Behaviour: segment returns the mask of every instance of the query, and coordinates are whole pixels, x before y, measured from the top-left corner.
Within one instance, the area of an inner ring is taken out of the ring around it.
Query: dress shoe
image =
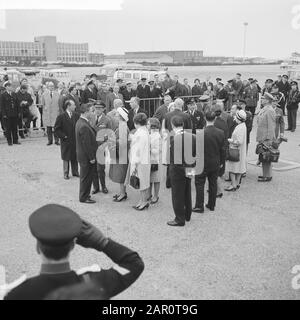
[[[65,175],[64,178],[65,180],[69,180],[70,179],[68,175]]]
[[[178,227],[182,227],[186,224],[182,223],[178,223],[178,222],[174,220],[172,221],[167,222],[167,223],[169,226]]]
[[[96,201],[89,198],[88,199],[84,201],[80,201],[81,203],[92,204],[96,203]]]
[[[216,195],[216,198],[222,198],[223,197],[223,193],[220,193]]]
[[[291,128],[287,128],[287,129],[284,130],[286,131],[291,131],[292,129]]]
[[[73,173],[73,177],[78,177],[79,178],[80,177],[78,173],[74,174]]]
[[[52,145],[53,143],[48,142],[47,145],[48,146]]]
[[[22,139],[25,139],[25,136],[24,135],[19,137]]]
[[[153,204],[151,205],[155,204],[159,201],[159,197],[158,196],[156,200],[152,200],[151,199],[150,204]]]
[[[9,146],[13,146],[13,143],[9,142],[8,144]]]
[[[138,206],[134,206],[133,208],[138,211],[142,211],[149,208],[149,203],[148,203],[142,207]]]
[[[116,202],[120,202],[124,200],[127,200],[127,193],[122,197],[120,199],[120,194],[116,199],[115,197],[113,201]]]
[[[295,129],[292,129],[291,131],[292,133],[295,132]]]
[[[203,207],[201,208],[194,207],[192,210],[192,212],[199,213],[204,213],[204,208]]]
[[[60,143],[59,142],[55,142],[55,145],[60,146]]]
[[[207,204],[204,206],[211,211],[214,211],[215,209],[211,207]]]
[[[105,195],[106,194],[108,193],[108,189],[106,187],[102,187],[102,191]]]
[[[258,182],[270,182],[272,179],[272,177],[261,177],[263,178],[258,178]]]
[[[93,189],[92,194],[96,194],[100,192],[100,190],[98,189],[95,190],[94,191]]]
[[[21,145],[21,143],[19,142],[14,142],[13,144],[17,145]]]

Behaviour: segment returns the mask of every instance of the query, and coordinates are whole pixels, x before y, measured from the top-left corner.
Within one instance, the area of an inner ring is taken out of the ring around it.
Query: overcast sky
[[[56,35],[58,40],[62,42],[88,42],[90,52],[102,52],[106,54],[121,54],[126,51],[161,50],[204,50],[204,55],[242,56],[243,48],[243,22],[248,22],[247,43],[246,56],[287,57],[294,51],[300,51],[300,29],[293,28],[292,21],[300,23],[300,8],[298,21],[292,11],[293,7],[300,4],[300,0],[157,0],[124,0],[120,11],[84,11],[62,10],[7,10],[6,15],[6,28],[0,31],[0,40],[33,41],[34,36],[41,35]],[[73,1],[64,1],[71,9]]]

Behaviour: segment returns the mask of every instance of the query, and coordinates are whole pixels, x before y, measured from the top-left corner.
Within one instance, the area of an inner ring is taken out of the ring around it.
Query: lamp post
[[[243,23],[244,27],[244,36],[243,51],[243,61],[245,61],[246,51],[246,42],[247,30],[248,22],[245,22]]]

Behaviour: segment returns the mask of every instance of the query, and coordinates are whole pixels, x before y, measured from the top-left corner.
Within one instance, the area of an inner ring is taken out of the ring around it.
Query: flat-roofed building
[[[125,57],[127,61],[130,60],[137,58],[135,59],[145,59],[153,57],[153,55],[158,56],[168,56],[172,58],[174,63],[182,64],[196,62],[201,62],[203,58],[203,51],[201,50],[177,50],[175,51],[145,51],[129,52],[125,52]]]
[[[0,60],[3,61],[40,61],[45,60],[44,52],[42,44],[38,43],[30,42],[8,41],[0,41]]]
[[[89,53],[88,56],[88,61],[94,64],[103,64],[104,62],[104,54],[100,53]]]

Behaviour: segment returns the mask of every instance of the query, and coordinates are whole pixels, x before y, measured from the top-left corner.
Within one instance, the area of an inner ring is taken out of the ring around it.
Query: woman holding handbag
[[[150,139],[148,130],[146,126],[147,124],[147,115],[143,113],[139,113],[135,115],[133,120],[136,130],[132,137],[130,150],[129,165],[126,181],[136,189],[139,189],[140,193],[140,198],[138,204],[132,207],[136,210],[141,211],[149,207],[148,196],[148,192],[150,185],[150,173],[151,169],[150,158]]]
[[[234,130],[230,139],[228,139],[229,144],[228,157],[227,156],[228,161],[226,165],[228,170],[231,181],[231,185],[224,190],[230,192],[235,191],[240,187],[240,183],[241,175],[246,172],[246,165],[247,143],[247,129],[245,123],[247,116],[244,110],[240,110],[236,112],[235,121],[237,125]]]

